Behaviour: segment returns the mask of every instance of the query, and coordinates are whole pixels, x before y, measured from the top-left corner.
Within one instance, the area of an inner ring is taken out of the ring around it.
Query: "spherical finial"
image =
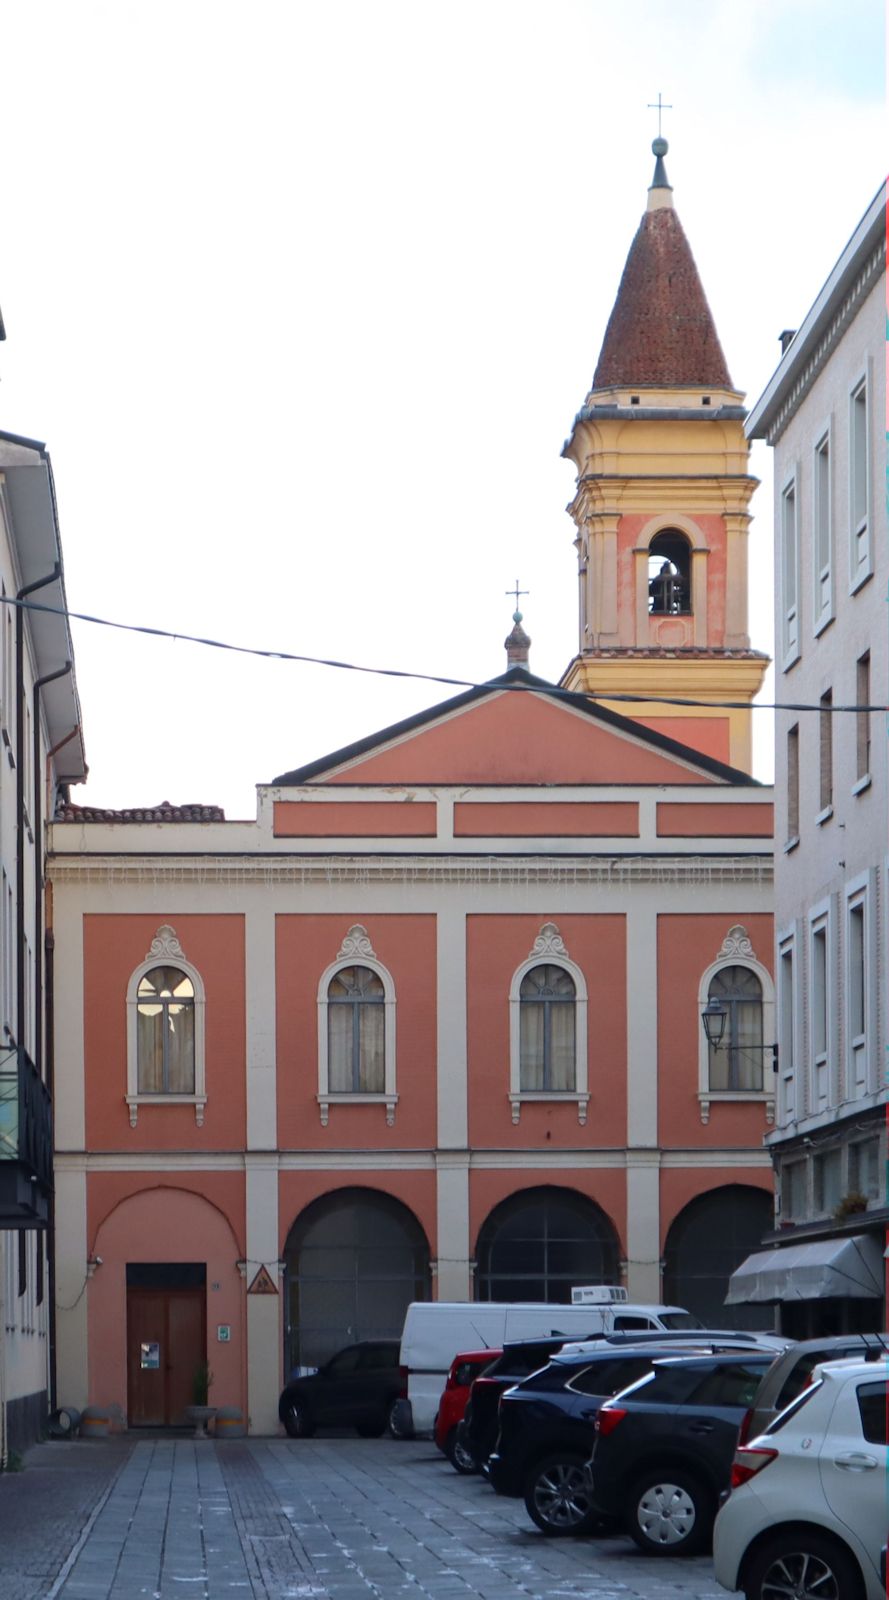
[[[523,615],[520,610],[516,610],[513,614],[513,620],[515,624],[520,624],[523,619]]]
[[[668,152],[669,147],[668,142],[665,138],[658,136],[652,142],[652,153],[658,158],[663,158]]]

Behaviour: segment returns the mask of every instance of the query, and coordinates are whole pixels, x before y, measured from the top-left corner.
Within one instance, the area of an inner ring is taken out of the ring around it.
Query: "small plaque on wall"
[[[231,1329],[230,1325],[221,1324],[217,1326],[217,1341],[222,1343],[231,1341]]]

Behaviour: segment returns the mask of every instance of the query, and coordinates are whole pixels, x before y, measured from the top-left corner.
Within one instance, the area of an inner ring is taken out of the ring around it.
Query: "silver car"
[[[717,1518],[714,1535],[715,1574],[719,1583],[731,1592],[740,1588],[749,1600],[886,1600],[880,1573],[881,1554],[887,1538],[887,1391],[889,1359],[874,1361],[849,1360],[816,1367],[810,1385],[758,1436],[737,1448],[732,1473],[732,1489]]]

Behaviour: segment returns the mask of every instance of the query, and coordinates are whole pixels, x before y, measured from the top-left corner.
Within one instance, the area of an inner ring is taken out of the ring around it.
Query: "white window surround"
[[[798,1120],[801,1101],[797,1081],[800,1041],[799,995],[800,981],[798,929],[793,926],[776,935],[778,988],[778,1002],[776,1011],[777,1039],[779,1046],[778,1079],[780,1087],[780,1096],[777,1117],[778,1125],[785,1126]],[[791,983],[786,983],[788,961],[790,968]]]
[[[836,1053],[833,1044],[836,1009],[836,993],[832,978],[835,971],[835,921],[829,897],[812,906],[808,914],[806,991],[804,1003],[808,1024],[807,1058],[808,1076],[807,1110],[810,1115],[836,1106],[837,1098],[835,1059]],[[819,1051],[816,1030],[818,1023],[819,998],[816,992],[816,938],[824,938],[824,1049]]]
[[[873,515],[871,485],[871,433],[873,422],[871,411],[872,386],[866,365],[859,373],[849,389],[848,412],[849,540],[849,591],[852,595],[873,575]],[[859,458],[857,445],[862,453]]]
[[[740,924],[730,926],[715,960],[703,973],[699,984],[697,1021],[699,1052],[699,1081],[698,1096],[701,1120],[705,1125],[709,1122],[712,1105],[722,1103],[756,1103],[764,1105],[767,1123],[774,1124],[776,1088],[773,1082],[771,1046],[776,1037],[775,991],[771,973],[756,957],[746,928]],[[709,1047],[701,1020],[701,1014],[708,1001],[711,982],[719,971],[729,966],[742,966],[751,971],[759,981],[762,992],[763,1050],[763,1083],[771,1085],[760,1090],[711,1090],[709,1080],[710,1072]]]
[[[317,998],[318,1040],[318,1102],[322,1126],[328,1126],[330,1106],[372,1104],[385,1106],[387,1126],[393,1126],[398,1097],[396,1090],[396,1041],[395,986],[390,973],[377,958],[365,926],[353,923],[346,934],[336,958],[325,970],[319,982]],[[364,966],[375,973],[382,983],[384,992],[384,1089],[382,1093],[340,1092],[329,1089],[328,995],[330,983],[339,970],[356,965]]]
[[[131,975],[127,991],[127,1092],[126,1097],[131,1127],[137,1126],[139,1107],[166,1105],[194,1105],[196,1126],[203,1126],[205,1105],[207,1100],[205,1069],[205,991],[199,971],[187,960],[173,926],[162,923],[153,939],[146,958]],[[140,1093],[138,1086],[138,987],[143,977],[160,964],[173,965],[188,976],[194,988],[194,1092],[189,1094]]]
[[[795,466],[781,486],[779,497],[779,512],[777,533],[779,538],[780,620],[776,642],[780,643],[782,668],[785,672],[799,659],[801,652],[800,601],[800,548],[799,533],[800,517],[799,494],[799,472]]]
[[[845,1099],[852,1100],[877,1090],[876,1040],[877,1034],[877,994],[875,953],[877,948],[876,874],[872,869],[849,881],[845,887],[844,936],[844,969],[843,978],[846,997],[843,1013],[846,1020],[845,1059]],[[863,944],[861,981],[862,985],[861,1005],[864,1024],[863,1033],[853,1038],[849,1030],[852,989],[855,979],[852,968],[853,950],[851,919],[853,911],[860,912]]]
[[[571,960],[556,923],[548,922],[542,925],[527,959],[516,969],[511,982],[509,997],[510,1035],[510,1078],[509,1097],[513,1124],[519,1124],[522,1104],[536,1102],[576,1104],[580,1126],[586,1125],[589,1098],[588,1085],[587,989],[583,971]],[[520,994],[522,981],[531,970],[543,964],[561,967],[571,978],[575,987],[575,1089],[568,1091],[522,1091],[521,1086],[521,1037]]]
[[[833,438],[831,422],[829,420],[822,429],[813,451],[812,466],[813,534],[812,542],[813,610],[813,634],[817,637],[835,617],[834,579],[833,456]]]

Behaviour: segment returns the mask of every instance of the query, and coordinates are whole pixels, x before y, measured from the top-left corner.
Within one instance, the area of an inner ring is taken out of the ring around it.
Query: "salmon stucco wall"
[[[88,1148],[133,1151],[180,1149],[211,1150],[244,1148],[246,1133],[245,998],[244,922],[240,915],[89,915],[84,916],[84,1038],[86,1073],[86,1139]],[[196,1125],[194,1105],[139,1105],[137,1126],[131,1128],[127,1103],[127,989],[133,972],[147,960],[151,942],[162,924],[171,923],[189,964],[199,971],[205,990],[205,1053],[207,1100],[202,1128]]]
[[[359,909],[345,916],[278,915],[276,925],[278,1138],[281,1148],[398,1150],[407,1146],[434,1146],[436,1119],[436,950],[435,917],[427,915],[367,915]],[[351,927],[359,920],[366,930],[376,958],[393,979],[395,998],[397,1104],[393,1126],[388,1127],[383,1104],[330,1105],[328,1127],[322,1127],[318,1103],[318,985],[326,969],[334,962]]]
[[[622,1146],[626,1141],[626,919],[620,915],[561,916],[556,909],[544,915],[471,915],[467,920],[467,1027],[469,1098],[469,1139],[472,1146],[535,1147]],[[581,969],[587,985],[587,1043],[590,1099],[586,1126],[579,1126],[576,1103],[523,1102],[518,1126],[513,1124],[510,1102],[510,991],[515,971],[528,959],[543,923],[555,921],[571,961]]]
[[[716,960],[731,925],[742,923],[749,936],[757,959],[770,973],[772,969],[772,917],[761,913],[734,912],[729,915],[659,915],[658,928],[659,1141],[664,1147],[717,1146],[759,1148],[768,1126],[763,1102],[711,1102],[709,1124],[702,1123],[698,1098],[701,1024],[699,989],[702,976]],[[764,1088],[773,1092],[771,1057],[765,1051],[763,1075]]]
[[[214,1379],[210,1403],[247,1409],[245,1285],[236,1264],[243,1253],[227,1207],[242,1209],[242,1179],[237,1175],[212,1174],[210,1183],[195,1182],[192,1189],[142,1175],[142,1187],[134,1190],[132,1177],[126,1181],[132,1192],[113,1198],[114,1187],[95,1176],[91,1181],[91,1255],[102,1258],[87,1286],[89,1398],[93,1404],[118,1404],[127,1411],[127,1263],[206,1263],[207,1287],[207,1352]],[[222,1323],[231,1329],[231,1339],[223,1344],[216,1340],[216,1328]],[[216,1203],[206,1195],[212,1188]]]
[[[561,787],[579,784],[707,784],[709,777],[666,754],[646,746],[576,709],[547,700],[528,691],[505,691],[413,735],[411,739],[354,761],[326,781],[332,783],[497,785],[557,784]]]

